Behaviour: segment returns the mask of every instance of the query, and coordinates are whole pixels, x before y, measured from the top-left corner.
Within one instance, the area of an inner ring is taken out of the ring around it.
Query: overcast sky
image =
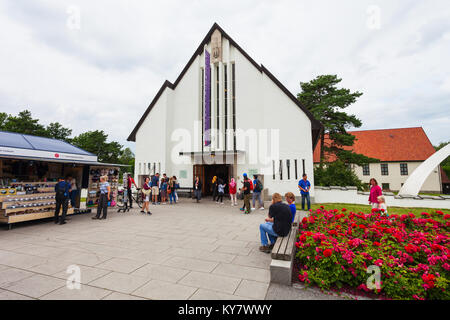
[[[398,0],[394,1],[337,0],[319,1],[281,0],[173,1],[121,1],[103,0],[87,1],[0,0],[0,111],[15,114],[27,108],[45,124],[56,121],[73,129],[74,135],[89,130],[103,129],[111,138],[134,149],[133,143],[126,142],[127,137],[165,80],[174,81],[215,21],[256,61],[266,66],[292,93],[297,94],[300,89],[299,83],[308,81],[321,74],[336,74],[343,79],[342,86],[365,93],[349,110],[363,120],[363,129],[374,129],[422,126],[434,144],[450,139],[450,4],[448,0],[419,1]]]

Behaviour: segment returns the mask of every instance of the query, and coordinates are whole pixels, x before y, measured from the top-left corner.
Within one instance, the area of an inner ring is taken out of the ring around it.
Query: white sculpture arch
[[[450,155],[450,144],[441,149],[430,157],[425,161],[418,167],[414,171],[408,178],[400,190],[399,193],[400,196],[417,196],[421,188],[425,181],[434,169],[443,161]]]

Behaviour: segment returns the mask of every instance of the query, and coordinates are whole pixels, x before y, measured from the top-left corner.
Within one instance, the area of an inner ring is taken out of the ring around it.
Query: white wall
[[[359,192],[354,188],[350,187],[346,188],[331,187],[331,188],[320,187],[316,186],[315,203],[336,203],[359,204],[368,205],[369,193],[365,192],[366,193]],[[386,202],[389,212],[389,206],[398,207],[410,207],[427,208],[446,209],[450,209],[450,198],[430,197],[424,197],[423,199],[405,198],[401,198],[385,194]]]
[[[354,166],[354,171],[357,175],[363,182],[368,183],[371,178],[375,178],[378,182],[380,186],[384,183],[390,183],[390,190],[397,191],[401,189],[401,184],[405,182],[409,176],[422,162],[388,162],[388,171],[389,175],[385,176],[381,175],[381,168],[380,163],[373,163],[369,164],[370,176],[364,176],[362,167],[358,166]],[[421,189],[424,193],[426,191],[440,193],[442,186],[440,178],[439,167],[436,167],[430,175],[426,180]],[[408,175],[404,176],[400,175],[400,163],[408,163]]]

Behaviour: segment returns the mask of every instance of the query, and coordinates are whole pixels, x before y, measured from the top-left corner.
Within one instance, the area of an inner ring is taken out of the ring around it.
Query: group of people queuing
[[[153,205],[160,204],[166,205],[167,204],[177,204],[178,196],[176,190],[180,187],[176,176],[169,177],[164,173],[161,178],[159,173],[155,173],[157,174],[145,178],[142,188],[142,191],[144,195],[144,204],[142,208],[141,213],[146,213],[150,215],[152,214],[150,211],[150,199]]]

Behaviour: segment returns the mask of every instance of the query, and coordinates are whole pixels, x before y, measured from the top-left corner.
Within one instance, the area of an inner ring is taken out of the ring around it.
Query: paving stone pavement
[[[92,214],[72,215],[66,225],[56,225],[51,221],[41,221],[14,226],[9,232],[5,226],[0,229],[0,299],[115,299],[119,300],[134,299],[235,299],[239,300],[254,299],[264,299],[269,287],[270,275],[269,271],[270,255],[259,252],[259,224],[263,222],[268,210],[257,210],[246,216],[236,207],[231,207],[228,200],[223,206],[207,198],[198,204],[190,199],[181,199],[177,205],[151,205],[152,216],[141,214],[137,208],[127,213],[118,213],[116,209],[109,209],[107,220],[91,220]],[[75,275],[67,272],[70,266],[80,268],[80,289],[69,289],[66,281]]]

